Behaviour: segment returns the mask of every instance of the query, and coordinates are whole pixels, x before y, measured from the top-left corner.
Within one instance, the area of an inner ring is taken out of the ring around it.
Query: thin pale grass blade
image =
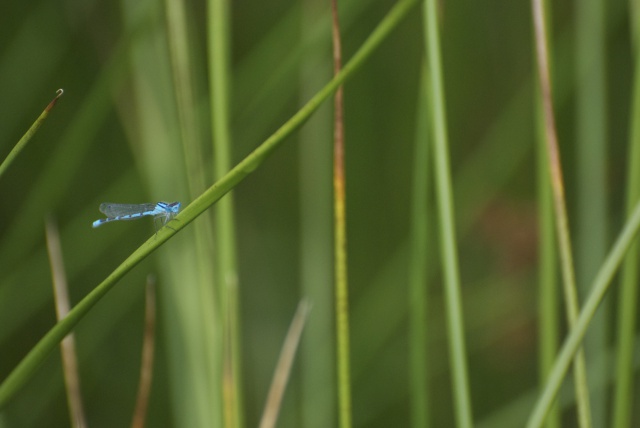
[[[144,428],[151,387],[153,371],[155,342],[156,310],[155,277],[151,274],[147,276],[147,281],[145,291],[145,321],[140,376],[137,397],[131,427],[134,428]]]
[[[46,107],[41,114],[18,142],[0,165],[0,178],[15,159],[24,148],[48,116],[50,112],[56,104],[58,100],[64,93],[63,89],[58,89],[54,98]]]
[[[78,428],[83,428],[87,426],[83,408],[74,335],[70,332],[60,343],[63,366],[63,372],[65,381],[71,426]],[[52,218],[47,218],[46,223],[46,240],[52,274],[57,317],[59,321],[69,314],[70,307],[67,278],[63,259],[58,226]]]
[[[548,161],[546,136],[545,134],[543,104],[539,79],[534,79],[535,93],[535,105],[536,135],[535,144],[536,158],[537,197],[539,241],[538,248],[538,323],[539,327],[538,342],[538,353],[539,365],[538,375],[541,384],[546,380],[551,370],[557,354],[559,345],[560,317],[559,284],[554,211],[552,189]],[[560,428],[560,409],[556,403],[551,410],[547,420],[546,428]],[[556,88],[567,87],[572,80],[567,78],[562,80],[567,82],[558,82],[562,79],[556,78]],[[553,46],[558,51],[562,49],[562,44],[558,42]],[[535,51],[533,55],[535,61]]]
[[[283,397],[289,378],[291,370],[304,326],[311,308],[309,303],[303,299],[298,305],[297,309],[288,332],[280,354],[263,413],[259,427],[262,428],[275,428]]]

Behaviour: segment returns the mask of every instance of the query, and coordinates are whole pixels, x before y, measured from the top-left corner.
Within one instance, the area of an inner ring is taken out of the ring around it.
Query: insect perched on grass
[[[98,209],[108,217],[94,221],[92,225],[95,228],[112,221],[127,220],[131,220],[146,216],[154,216],[154,225],[159,218],[163,226],[175,217],[180,210],[181,206],[181,202],[174,202],[170,203],[164,202],[159,202],[155,203],[135,204],[102,203]]]

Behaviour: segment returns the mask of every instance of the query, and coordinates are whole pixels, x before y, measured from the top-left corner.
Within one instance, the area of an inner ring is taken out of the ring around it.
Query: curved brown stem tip
[[[64,94],[64,90],[61,88],[56,91],[56,95],[55,97],[49,104],[46,108],[45,110],[48,112],[51,110],[56,103],[59,98]]]

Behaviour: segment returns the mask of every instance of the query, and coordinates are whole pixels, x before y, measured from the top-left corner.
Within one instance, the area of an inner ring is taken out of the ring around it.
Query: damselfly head
[[[174,202],[169,204],[168,203],[168,207],[171,212],[176,214],[180,211],[181,207],[181,203],[179,202]]]

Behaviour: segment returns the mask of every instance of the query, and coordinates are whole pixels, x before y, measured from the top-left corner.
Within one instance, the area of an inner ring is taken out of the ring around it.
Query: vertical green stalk
[[[547,379],[553,366],[558,350],[559,333],[560,329],[557,272],[557,258],[555,228],[553,212],[553,202],[547,151],[547,143],[544,130],[544,117],[539,79],[535,82],[536,118],[537,190],[538,194],[539,260],[539,305],[538,309],[539,335],[539,375],[542,383]],[[549,413],[546,428],[559,428],[561,423],[558,405],[554,404]],[[545,22],[549,23],[549,11],[545,16]]]
[[[577,74],[576,111],[577,196],[576,275],[580,293],[585,296],[589,286],[605,256],[607,244],[607,216],[606,212],[607,192],[606,166],[607,162],[606,145],[606,123],[605,30],[605,2],[601,0],[585,0],[576,3],[576,70]],[[606,302],[594,319],[585,341],[585,352],[588,358],[588,372],[593,373],[601,373],[607,370],[606,361],[594,357],[599,351],[607,347],[608,315]],[[593,423],[594,427],[604,427],[606,414],[606,391],[602,388],[599,393],[591,392]],[[592,379],[596,377],[591,375],[590,390],[595,391]]]
[[[430,89],[432,104],[430,108],[432,116],[433,142],[436,190],[439,219],[441,254],[445,283],[446,308],[453,387],[455,415],[458,427],[471,427],[473,423],[472,409],[471,405],[464,338],[464,327],[460,289],[460,284],[454,216],[451,176],[449,165],[448,142],[444,90],[440,52],[437,5],[436,0],[425,0],[423,9],[427,56],[427,61],[430,73]]]
[[[349,428],[351,424],[351,398],[350,375],[350,362],[349,315],[347,269],[346,234],[346,222],[345,191],[344,172],[334,174],[334,214],[335,224],[334,228],[335,250],[335,287],[337,354],[338,378],[339,424],[340,428]],[[336,155],[336,165],[340,161]]]
[[[422,66],[421,78],[418,105],[418,111],[413,174],[413,187],[410,240],[411,242],[409,296],[409,328],[410,336],[409,349],[410,353],[409,376],[409,381],[411,388],[411,419],[413,428],[426,428],[429,424],[427,368],[427,302],[428,296],[427,285],[428,243],[428,195],[430,167],[429,162],[429,99],[427,89],[429,78],[426,66]]]
[[[333,174],[334,196],[335,295],[338,386],[339,426],[343,428],[350,428],[352,423],[350,372],[350,346],[348,289],[346,226],[346,186],[345,161],[343,85],[337,88],[334,98],[334,170]],[[342,53],[337,0],[331,0],[332,24],[333,66],[334,77],[340,74],[342,70]]]
[[[233,195],[229,193],[215,206],[215,228],[216,252],[215,256],[216,280],[221,292],[221,313],[224,326],[224,375],[225,425],[230,428],[242,426],[241,382],[240,330],[238,308],[238,283]],[[217,179],[225,175],[231,168],[231,141],[229,121],[229,89],[231,85],[229,75],[229,3],[225,0],[208,0],[208,51],[210,90],[211,122],[213,141],[214,165],[214,177]]]
[[[638,282],[638,258],[639,250],[637,240],[629,250],[624,262],[621,279],[621,289],[618,301],[616,369],[612,428],[625,428],[631,425],[631,415],[635,375],[633,365],[634,346],[637,312]],[[636,51],[636,60],[633,83],[634,87],[631,114],[631,126],[629,146],[629,154],[626,203],[628,216],[630,216],[633,208],[640,198],[640,122],[637,118],[640,113],[640,55]]]
[[[539,130],[536,145],[537,158],[539,249],[539,307],[538,311],[539,329],[539,371],[541,380],[545,380],[549,374],[557,355],[560,325],[559,318],[559,304],[558,297],[556,237],[554,231],[553,205],[547,158],[546,143],[543,131],[540,130],[542,123],[539,119]],[[560,428],[560,415],[558,407],[554,405],[550,412],[547,422],[547,428]],[[537,111],[541,112],[539,104]]]
[[[553,194],[554,206],[561,261],[566,310],[569,324],[572,329],[576,325],[579,309],[570,236],[561,165],[552,100],[549,64],[548,47],[544,17],[543,0],[532,0],[532,4],[535,33],[538,74],[540,81],[549,166]],[[576,395],[578,406],[578,417],[581,428],[591,427],[591,415],[584,353],[581,349],[576,356],[574,367]]]
[[[331,108],[329,104],[320,108],[301,129],[299,139],[302,143],[299,148],[300,252],[301,293],[313,306],[313,313],[307,323],[300,351],[301,383],[301,426],[308,428],[324,428],[336,425],[336,378],[326,374],[335,372],[334,313],[332,279],[333,262],[332,257],[332,190],[331,185],[332,163],[332,146],[328,143],[331,139]],[[331,78],[331,64],[324,50],[306,48],[302,62],[300,73],[300,101],[305,102],[311,98],[319,87]],[[314,0],[304,0],[302,4],[300,20],[301,44],[307,47],[316,37],[316,29],[320,17],[328,14],[328,3]]]

